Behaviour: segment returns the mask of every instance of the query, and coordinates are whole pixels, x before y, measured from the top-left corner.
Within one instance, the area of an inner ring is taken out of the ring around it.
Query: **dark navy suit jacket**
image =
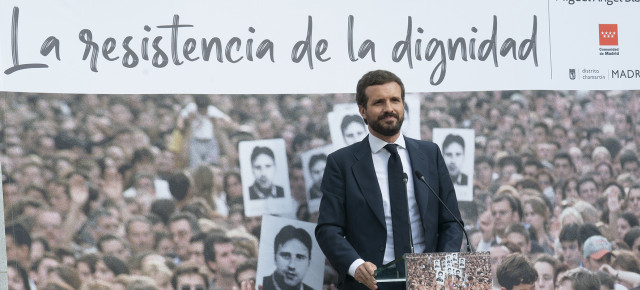
[[[368,135],[364,140],[341,149],[329,155],[326,166],[321,187],[323,194],[320,207],[319,219],[315,232],[317,240],[322,250],[339,275],[339,289],[367,289],[348,274],[348,268],[358,258],[374,263],[378,267],[382,266],[387,237],[382,199],[374,167]],[[414,190],[424,231],[426,252],[456,252],[461,249],[462,231],[453,218],[431,193],[426,185],[414,177]],[[428,183],[457,217],[461,220],[454,189],[449,173],[439,148],[435,143],[404,137],[412,168],[421,172]]]

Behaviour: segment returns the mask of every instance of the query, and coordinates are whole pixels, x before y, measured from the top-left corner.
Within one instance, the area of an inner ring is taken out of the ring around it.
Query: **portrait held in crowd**
[[[240,163],[243,185],[243,193],[245,205],[245,215],[250,216],[272,213],[273,214],[290,212],[291,199],[288,172],[287,160],[284,145],[284,140],[280,139],[271,139],[267,140],[245,141],[239,143]]]
[[[314,224],[300,221],[265,215],[262,224],[260,246],[260,258],[258,262],[256,285],[261,285],[263,290],[292,289],[301,289],[308,290],[321,288],[324,275],[324,257],[313,236]]]
[[[335,106],[333,111],[328,113],[327,116],[332,142],[335,150],[352,144],[360,141],[369,133],[367,127],[363,119],[358,112],[356,104],[343,104],[340,106]]]
[[[302,153],[300,156],[304,172],[305,185],[307,196],[307,201],[310,212],[317,212],[319,207],[320,200],[322,196],[322,192],[320,188],[327,160],[327,156],[333,151],[333,146],[328,145],[321,147],[315,148]]]
[[[475,134],[474,130],[470,129],[435,128],[433,131],[434,142],[440,145],[445,163],[446,163],[449,174],[456,190],[456,194],[459,201],[473,201],[473,179],[475,144]]]
[[[401,128],[402,133],[406,136],[416,139],[421,139],[421,115],[420,96],[417,94],[406,94],[405,98],[404,117],[404,121]]]

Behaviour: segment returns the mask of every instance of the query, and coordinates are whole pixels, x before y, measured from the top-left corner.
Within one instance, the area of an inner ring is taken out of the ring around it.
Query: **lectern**
[[[406,254],[401,258],[391,262],[377,269],[375,273],[375,277],[378,283],[406,281],[407,289],[438,289],[442,288],[451,289],[491,289],[492,285],[489,252],[455,252],[451,253],[446,252],[438,253]]]

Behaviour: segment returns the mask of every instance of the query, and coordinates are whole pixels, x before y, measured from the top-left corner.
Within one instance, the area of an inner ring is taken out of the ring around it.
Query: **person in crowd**
[[[524,219],[527,224],[529,224],[530,230],[534,233],[538,240],[533,241],[535,247],[539,247],[546,253],[551,254],[555,253],[553,248],[554,240],[549,231],[549,208],[543,200],[539,196],[534,196],[524,201],[523,209],[524,213]]]
[[[204,245],[204,257],[206,265],[209,270],[209,276],[210,285],[223,289],[231,289],[238,286],[236,283],[234,276],[236,272],[237,264],[237,257],[235,251],[235,246],[232,240],[224,234],[216,233],[211,233],[205,238]]]
[[[610,265],[612,261],[613,256],[611,243],[603,236],[596,235],[590,237],[584,242],[583,247],[583,256],[584,260],[583,263],[586,268],[592,271],[596,271],[601,268],[605,264]]]
[[[195,216],[193,214],[185,212],[177,212],[170,217],[168,226],[177,256],[175,262],[178,264],[183,261],[189,260],[189,247],[191,238],[200,232],[200,227]]]
[[[538,275],[538,279],[535,284],[536,290],[549,289],[555,289],[556,281],[556,272],[560,263],[556,258],[548,254],[542,254],[537,257],[535,261],[534,266]]]
[[[194,290],[209,289],[209,285],[208,280],[206,274],[202,272],[198,264],[193,263],[189,262],[186,262],[176,267],[172,276],[171,280],[171,284],[174,289],[192,289]]]
[[[26,290],[35,289],[29,282],[29,278],[25,269],[21,265],[18,261],[14,260],[7,260],[7,283],[8,289],[17,290]]]
[[[585,268],[577,268],[566,271],[558,278],[558,285],[557,289],[562,290],[599,290],[601,286],[596,274],[592,273],[592,272]]]
[[[514,253],[506,256],[502,261],[498,267],[496,276],[503,290],[524,289],[533,289],[538,278],[538,273],[526,256],[518,253]]]
[[[499,243],[506,237],[506,230],[509,225],[520,222],[520,215],[518,213],[518,209],[520,208],[519,201],[511,195],[504,193],[506,194],[495,195],[491,202],[491,212],[494,219],[494,225],[493,229],[495,234],[495,241]]]
[[[125,222],[125,234],[131,248],[132,254],[136,254],[152,250],[153,249],[154,237],[151,220],[144,216],[134,216]]]
[[[243,263],[239,264],[236,270],[235,276],[235,280],[238,285],[247,284],[245,283],[249,282],[255,283],[256,279],[257,267],[257,259],[249,259]]]
[[[103,282],[111,283],[115,282],[116,277],[121,274],[129,274],[130,272],[129,268],[125,262],[118,258],[114,256],[107,255],[101,257],[96,263],[96,269],[94,275],[95,280],[105,281]]]

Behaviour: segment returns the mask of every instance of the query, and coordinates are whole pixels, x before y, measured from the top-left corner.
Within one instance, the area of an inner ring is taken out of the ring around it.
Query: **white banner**
[[[579,1],[574,0],[524,1],[499,0],[493,1],[397,1],[392,4],[381,1],[326,1],[314,3],[285,0],[267,1],[191,1],[187,4],[170,1],[120,1],[96,2],[55,0],[51,1],[3,1],[0,5],[0,91],[83,93],[340,93],[353,91],[353,85],[364,72],[378,68],[394,71],[404,80],[409,92],[532,89],[637,89],[640,75],[640,64],[635,53],[640,49],[640,41],[637,37],[640,20],[634,15],[640,4],[639,0],[613,0]]]
[[[394,71],[405,81],[408,91],[431,91],[550,88],[563,86],[551,78],[548,6],[544,1],[401,1],[392,3],[380,1],[325,1],[318,3],[281,0],[271,1],[191,1],[187,4],[167,1],[116,1],[87,3],[83,1],[3,1],[0,7],[0,64],[1,68],[0,91],[127,93],[319,93],[352,92],[355,83],[364,72],[378,68]]]

